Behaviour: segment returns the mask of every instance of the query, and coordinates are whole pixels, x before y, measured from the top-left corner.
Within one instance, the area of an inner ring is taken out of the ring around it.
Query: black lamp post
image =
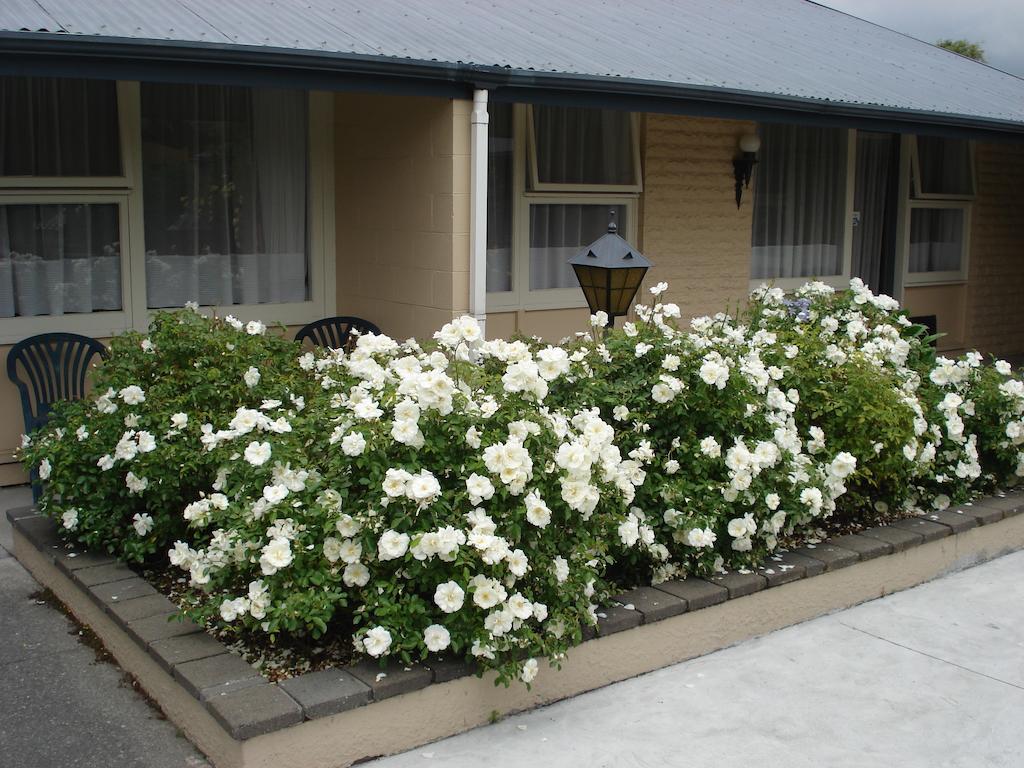
[[[638,251],[617,234],[617,228],[612,209],[608,232],[569,260],[584,294],[592,315],[602,310],[609,316],[609,326],[614,326],[615,317],[627,314],[633,299],[651,263]]]

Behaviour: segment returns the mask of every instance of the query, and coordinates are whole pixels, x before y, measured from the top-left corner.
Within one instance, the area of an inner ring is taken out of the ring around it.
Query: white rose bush
[[[607,595],[641,584],[757,566],[776,549],[822,533],[831,517],[854,522],[943,508],[1024,476],[1024,385],[1007,364],[971,354],[957,360],[940,358],[891,298],[874,295],[856,279],[845,292],[812,282],[790,295],[768,285],[756,291],[742,313],[694,319],[682,330],[679,306],[661,300],[664,283],[621,329],[608,330],[606,317],[593,316],[590,332],[554,345],[535,339],[485,340],[473,318],[457,318],[423,343],[363,334],[349,350],[304,351],[255,322],[209,319],[190,311],[158,315],[150,334],[119,336],[88,400],[59,407],[47,427],[26,441],[24,460],[45,483],[42,505],[70,539],[144,563],[167,561],[188,580],[183,612],[210,627],[272,641],[348,637],[357,656],[408,663],[441,654],[476,662],[506,683],[534,681],[542,658],[555,665],[586,633]]]
[[[156,314],[149,335],[129,332],[112,339],[108,358],[92,375],[92,395],[84,400],[57,404],[45,429],[27,439],[22,450],[25,463],[46,470],[40,508],[61,521],[65,535],[87,547],[114,554],[127,561],[139,562],[163,552],[186,528],[181,513],[182,493],[191,496],[211,485],[217,469],[197,446],[203,424],[246,403],[261,404],[244,379],[255,361],[262,371],[262,396],[283,398],[294,407],[291,397],[302,398],[296,387],[312,386],[296,367],[293,344],[271,334],[247,334],[227,320],[211,320],[191,310]]]
[[[189,573],[195,616],[275,635],[305,633],[318,637],[343,624],[352,632],[357,652],[373,657],[397,656],[406,662],[445,650],[498,669],[504,680],[523,676],[522,658],[557,658],[580,639],[608,588],[603,576],[614,551],[623,548],[618,531],[632,519],[628,503],[643,478],[637,461],[624,457],[614,443],[615,431],[591,409],[559,410],[543,405],[544,392],[569,366],[538,362],[523,342],[481,342],[475,321],[465,319],[444,328],[433,351],[374,335],[362,336],[352,352],[307,353],[302,362],[318,385],[301,413],[283,406],[255,411],[244,408],[203,435],[205,449],[220,464],[217,487],[184,507],[192,537],[175,543],[170,560]]]

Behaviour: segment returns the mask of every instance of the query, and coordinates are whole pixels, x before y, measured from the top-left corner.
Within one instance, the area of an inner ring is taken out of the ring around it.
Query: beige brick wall
[[[973,207],[969,275],[966,302],[966,345],[990,354],[1016,354],[1024,352],[1024,324],[1021,313],[1022,298],[1024,294],[1024,143],[979,143],[976,147],[977,198]]]
[[[685,318],[721,311],[744,301],[749,289],[753,186],[745,192],[740,210],[735,207],[732,162],[740,135],[755,131],[755,123],[653,114],[647,116],[644,149],[644,191],[642,199],[640,248],[655,265],[645,281],[645,288],[664,280],[670,285],[665,299],[679,303]]]
[[[345,93],[335,96],[337,295],[337,313],[366,317],[397,338],[428,336],[454,316],[468,311],[469,279],[469,126],[470,102],[430,98],[412,98]]]

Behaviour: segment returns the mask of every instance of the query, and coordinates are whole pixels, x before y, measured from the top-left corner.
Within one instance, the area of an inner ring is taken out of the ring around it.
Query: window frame
[[[118,112],[119,148],[122,174],[118,176],[12,176],[0,175],[0,190],[19,189],[56,189],[63,188],[77,190],[100,188],[117,188],[126,189],[134,186],[138,177],[133,175],[129,155],[131,147],[130,136],[131,126],[128,112],[124,106],[131,100],[133,83],[128,81],[116,81],[116,99]],[[67,79],[85,79],[83,78],[63,78]]]
[[[513,104],[513,145],[512,240],[511,247],[512,269],[511,291],[487,292],[486,305],[488,312],[499,312],[586,308],[587,303],[581,288],[530,289],[530,264],[529,253],[530,231],[530,204],[573,205],[621,205],[625,207],[627,220],[624,228],[620,225],[620,234],[632,242],[637,242],[640,185],[541,185],[543,189],[530,189],[527,184],[527,165],[536,181],[536,159],[533,147],[532,104]],[[640,126],[638,113],[630,113],[633,124],[634,163],[638,179],[642,179],[642,168],[640,164]]]
[[[0,201],[8,204],[43,200],[53,202],[118,202],[122,249],[122,310],[73,314],[75,329],[93,336],[105,338],[130,329],[146,332],[153,316],[160,310],[148,308],[146,290],[142,160],[140,81],[117,81],[118,120],[123,177],[0,177]],[[307,167],[308,209],[307,213],[309,298],[304,302],[204,306],[199,309],[205,314],[222,316],[230,313],[242,320],[258,319],[288,325],[300,325],[336,313],[336,279],[334,189],[333,93],[307,90],[309,157]],[[68,330],[68,315],[0,318],[0,343],[12,343],[38,333]]]
[[[911,166],[910,171],[912,183],[912,200],[940,200],[971,201],[975,199],[977,192],[974,143],[972,140],[965,140],[968,153],[968,169],[971,192],[963,194],[933,193],[926,193],[921,190],[921,183],[920,160],[918,146],[918,135],[910,135],[909,142]]]
[[[904,269],[904,285],[910,287],[930,285],[953,284],[963,283],[967,281],[969,262],[971,223],[973,203],[967,200],[955,199],[909,199],[906,206],[906,222],[903,235]],[[928,272],[911,272],[909,264],[912,211],[917,209],[928,210],[938,209],[949,210],[961,210],[963,214],[963,240],[961,244],[960,265],[959,270],[952,270]]]
[[[899,246],[898,258],[903,262],[897,267],[898,288],[895,292],[902,295],[904,289],[924,286],[964,284],[968,281],[973,204],[977,194],[977,182],[975,158],[975,141],[968,140],[970,179],[972,191],[971,195],[955,195],[932,193],[922,193],[920,187],[920,161],[916,135],[904,136],[901,151],[906,158],[901,185],[901,203],[900,230],[897,234]],[[960,269],[940,272],[911,272],[909,266],[911,217],[913,209],[962,209],[964,218],[963,235]]]
[[[129,291],[132,283],[131,264],[128,256],[131,234],[130,229],[130,195],[125,191],[59,189],[24,191],[0,190],[0,205],[81,203],[114,204],[118,206],[118,225],[120,237],[121,301],[121,310],[101,310],[96,312],[49,315],[20,316],[0,318],[0,344],[12,344],[29,336],[42,333],[68,331],[71,324],[74,331],[97,337],[106,337],[131,327],[132,310]]]
[[[843,226],[841,244],[841,254],[842,272],[836,275],[818,276],[763,278],[750,278],[748,286],[751,292],[766,283],[782,289],[788,293],[797,289],[813,279],[839,289],[848,288],[852,273],[853,229],[852,225],[856,174],[856,129],[846,129],[846,168],[842,193]],[[756,205],[756,190],[751,196],[751,228],[753,221],[753,205]],[[753,266],[753,244],[751,243],[749,266]],[[755,165],[754,173],[759,172]]]
[[[631,149],[634,173],[634,184],[588,184],[541,182],[539,178],[536,139],[536,126],[534,118],[534,104],[526,104],[526,154],[530,175],[526,191],[538,193],[555,192],[565,192],[584,193],[596,191],[611,193],[639,193],[643,191],[641,165],[641,157],[639,137],[639,114],[629,113],[631,133]]]

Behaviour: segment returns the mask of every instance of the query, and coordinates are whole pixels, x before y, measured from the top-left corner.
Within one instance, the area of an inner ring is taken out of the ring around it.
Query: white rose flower
[[[353,457],[361,455],[364,451],[366,446],[366,439],[361,433],[355,432],[349,432],[341,441],[341,445],[343,453],[348,456]]]
[[[337,539],[333,537],[326,537],[323,543],[323,553],[326,559],[332,563],[337,562],[341,556],[341,542]]]
[[[829,473],[835,477],[843,480],[855,471],[857,464],[857,459],[851,454],[847,452],[839,452],[829,466]]]
[[[62,513],[62,527],[68,530],[72,530],[78,525],[78,510],[75,508],[71,508]]]
[[[266,326],[261,322],[257,320],[254,320],[247,323],[245,327],[246,333],[250,335],[263,335],[266,330]]]
[[[717,535],[709,528],[699,529],[701,528],[694,528],[689,531],[687,535],[687,542],[691,547],[700,548],[711,547],[717,539]]]
[[[140,493],[148,487],[148,478],[140,478],[130,471],[126,474],[125,483],[131,493]]]
[[[343,573],[343,580],[346,586],[351,587],[356,586],[360,587],[365,586],[368,582],[370,577],[370,573],[367,567],[361,563],[354,563],[347,566]]]
[[[536,491],[532,491],[525,497],[525,503],[527,511],[527,519],[529,523],[537,527],[542,528],[546,527],[551,522],[551,511],[544,502]]]
[[[410,537],[406,534],[397,532],[389,529],[382,534],[378,542],[378,560],[385,561],[400,558],[407,552],[410,541]]]
[[[523,665],[520,675],[521,680],[525,683],[529,684],[535,679],[538,673],[538,661],[534,658],[529,658]]]
[[[701,440],[700,445],[700,451],[705,455],[712,458],[720,457],[721,453],[721,446],[714,437],[709,436]]]
[[[561,556],[556,556],[553,560],[553,571],[559,584],[566,581],[569,575],[569,566],[567,561]]]
[[[263,498],[271,505],[276,504],[284,500],[290,492],[284,484],[275,484],[263,487]]]
[[[616,405],[613,409],[613,418],[617,421],[625,421],[629,417],[630,411],[625,405]]]
[[[154,525],[154,520],[151,515],[144,513],[136,513],[133,517],[133,521],[132,525],[136,532],[140,537],[148,534],[152,529]]]
[[[515,617],[525,620],[531,618],[533,614],[533,604],[520,593],[515,593],[508,599],[507,604],[509,609]]]
[[[410,499],[418,502],[421,504],[427,504],[437,498],[441,491],[439,482],[432,473],[424,469],[419,473],[411,477],[406,485],[406,496]]]
[[[463,606],[465,594],[464,590],[455,581],[448,581],[437,586],[434,596],[434,602],[440,609],[446,613],[452,613],[459,610]]]
[[[121,389],[118,393],[124,403],[128,405],[136,405],[145,402],[145,398],[144,391],[138,386],[132,385]]]
[[[257,386],[261,378],[261,374],[257,368],[251,365],[244,374],[243,377],[244,383],[250,388]]]
[[[266,545],[261,550],[260,564],[263,575],[269,576],[286,567],[294,560],[289,540],[282,536],[276,536]]]
[[[225,622],[230,623],[234,621],[241,616],[248,612],[250,605],[249,599],[244,597],[233,599],[226,599],[221,603],[220,610],[221,617]]]
[[[484,578],[478,582],[473,595],[473,600],[476,605],[483,609],[488,609],[504,601],[507,597],[507,593],[503,586],[493,579]]]
[[[141,431],[137,433],[136,437],[139,453],[145,453],[152,452],[156,447],[155,439],[152,434],[146,431]]]
[[[248,463],[254,466],[259,466],[267,462],[271,457],[272,451],[269,442],[263,442],[253,441],[248,444],[244,451],[244,457]]]
[[[361,525],[353,518],[347,514],[342,514],[336,523],[335,526],[339,534],[346,538],[351,538],[358,534],[361,529]]]
[[[392,637],[390,633],[387,629],[377,626],[367,632],[363,639],[363,645],[367,653],[374,657],[380,657],[387,653],[392,641]]]
[[[425,629],[424,634],[424,643],[429,651],[434,652],[440,652],[446,649],[450,646],[451,640],[450,633],[444,626],[437,624],[432,624]]]
[[[52,468],[49,459],[43,459],[39,467],[38,471],[38,475],[41,480],[46,480],[50,477]]]
[[[477,506],[482,501],[491,499],[494,493],[495,489],[489,478],[473,473],[466,479],[465,483],[467,491],[470,497],[470,503]]]
[[[529,562],[525,553],[520,549],[514,549],[506,555],[505,560],[511,573],[518,577],[524,576],[529,568]]]
[[[608,313],[598,310],[600,311],[590,316],[590,323],[593,328],[602,328],[608,325]]]
[[[188,415],[182,412],[171,415],[170,419],[172,427],[176,429],[182,429],[188,424]]]

